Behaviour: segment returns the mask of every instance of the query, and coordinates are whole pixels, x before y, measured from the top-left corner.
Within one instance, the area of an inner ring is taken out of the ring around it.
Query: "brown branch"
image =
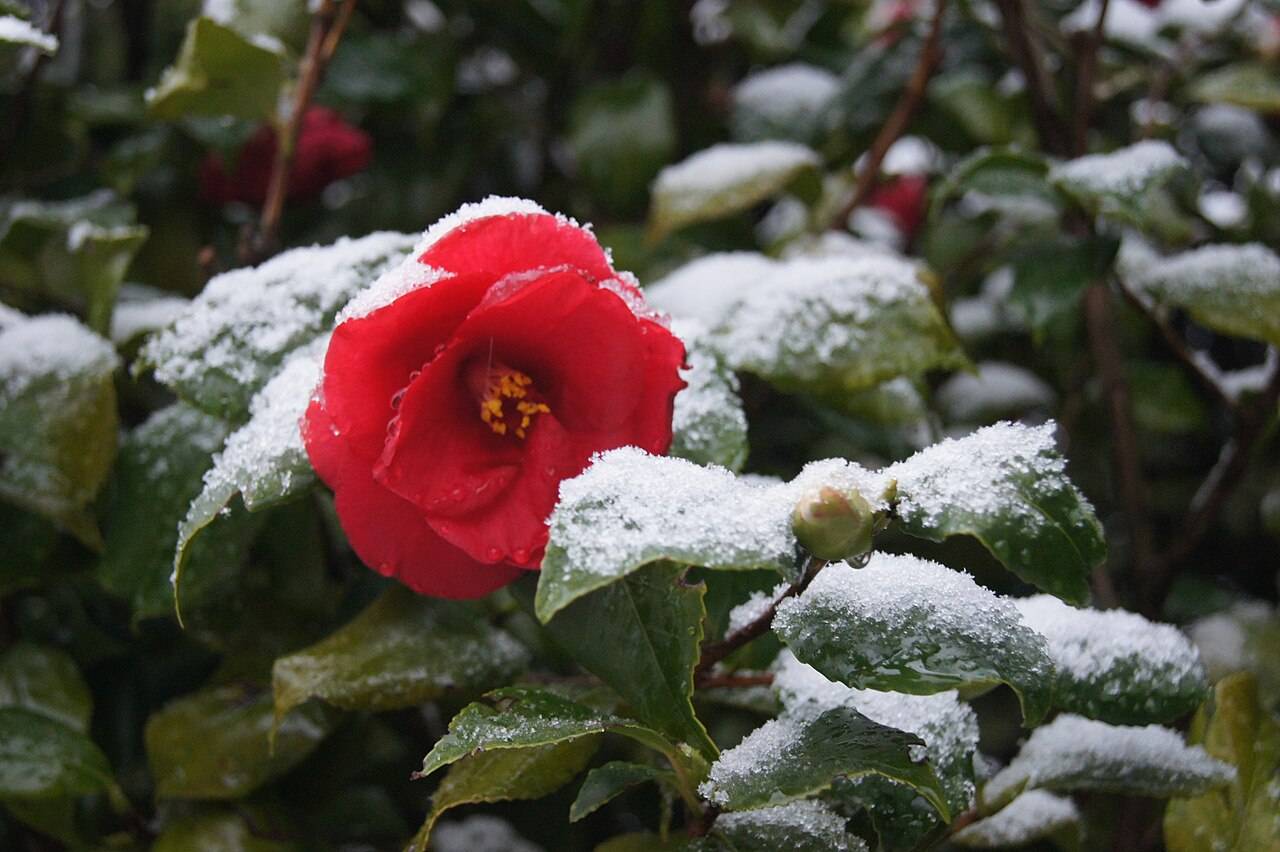
[[[941,36],[942,22],[947,4],[946,0],[937,0],[929,30],[916,65],[900,98],[867,152],[861,169],[858,174],[853,194],[847,203],[835,214],[829,227],[833,229],[843,229],[854,210],[864,203],[877,182],[883,160],[890,148],[906,130],[923,100],[928,83],[941,60],[942,54]]]
[[[1057,98],[1038,49],[1029,31],[1023,0],[997,0],[1008,47],[1025,80],[1033,122],[1042,148],[1066,157],[1069,140],[1055,105]]]
[[[354,11],[356,0],[341,0],[340,7],[332,0],[323,0],[313,17],[307,46],[301,63],[300,74],[291,109],[283,126],[277,129],[277,145],[265,199],[257,229],[246,231],[240,249],[241,261],[247,264],[260,262],[276,251],[280,223],[288,190],[288,181],[302,124],[315,92]]]
[[[1235,433],[1223,448],[1218,460],[1206,476],[1192,500],[1189,513],[1180,526],[1180,533],[1161,560],[1168,570],[1192,554],[1209,530],[1248,468],[1253,450],[1263,436],[1280,400],[1280,364],[1273,368],[1269,380],[1260,395],[1247,408],[1238,409]]]
[[[803,592],[826,563],[822,560],[810,559],[800,579],[792,585],[763,612],[752,621],[733,631],[721,640],[703,643],[699,660],[694,673],[695,683],[701,686],[711,677],[710,672],[713,666],[738,649],[767,632],[770,628],[778,606],[784,600]]]
[[[1142,594],[1141,609],[1151,614],[1158,604],[1153,595],[1159,571],[1153,564],[1153,537],[1147,512],[1146,489],[1142,474],[1139,447],[1122,353],[1116,339],[1109,292],[1105,282],[1099,281],[1090,285],[1084,295],[1085,318],[1089,345],[1095,366],[1102,380],[1110,414],[1116,470],[1121,500],[1132,536],[1135,570]]]
[[[1076,47],[1078,60],[1074,123],[1072,138],[1074,155],[1078,157],[1087,153],[1087,136],[1095,103],[1094,82],[1097,70],[1099,51],[1104,40],[1105,24],[1110,0],[1101,0],[1099,16],[1093,31],[1076,35]]]

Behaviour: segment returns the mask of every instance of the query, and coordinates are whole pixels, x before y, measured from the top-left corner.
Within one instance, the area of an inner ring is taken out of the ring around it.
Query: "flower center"
[[[520,439],[524,439],[536,416],[551,411],[548,405],[534,398],[533,379],[524,372],[495,364],[483,369],[482,375],[477,377],[474,371],[469,371],[468,380],[480,401],[480,418],[495,434],[506,435],[510,432]]]

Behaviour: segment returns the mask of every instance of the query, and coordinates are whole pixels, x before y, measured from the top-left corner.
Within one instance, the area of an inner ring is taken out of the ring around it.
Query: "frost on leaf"
[[[230,271],[215,277],[168,329],[152,337],[143,349],[142,359],[155,369],[156,378],[195,405],[220,416],[243,420],[252,397],[268,382],[291,352],[330,330],[336,313],[355,295],[405,256],[418,238],[413,235],[383,232],[356,239],[344,238],[331,245],[300,248],[285,252],[257,267]]]
[[[658,237],[691,224],[730,216],[778,194],[803,175],[815,174],[820,162],[818,155],[805,146],[790,142],[765,141],[749,144],[718,144],[697,153],[678,164],[663,168],[652,186],[651,229]]]
[[[714,833],[728,841],[734,850],[742,852],[773,852],[782,848],[794,852],[867,852],[868,847],[862,839],[849,833],[846,828],[847,819],[821,801],[804,799],[776,806],[725,814],[719,817],[714,825]]]
[[[1205,696],[1208,684],[1195,647],[1176,627],[1151,622],[1137,614],[1119,610],[1074,609],[1049,594],[1015,601],[1026,624],[1048,640],[1049,652],[1058,671],[1053,703],[1062,709],[1115,724],[1136,724],[1171,721],[1193,711]]]
[[[716,464],[735,471],[742,466],[747,456],[747,422],[738,393],[739,385],[737,377],[728,369],[707,342],[706,331],[697,321],[681,320],[673,324],[672,332],[685,343],[687,369],[681,371],[687,386],[677,394],[674,403],[671,455],[701,464]]]
[[[7,309],[0,319],[0,498],[52,519],[92,548],[102,546],[96,524],[85,508],[106,478],[116,453],[117,417],[113,373],[119,362],[113,346],[68,315],[44,315],[28,319],[18,312]]]
[[[801,61],[751,73],[735,86],[732,95],[731,129],[734,137],[742,141],[755,141],[772,138],[786,138],[805,141],[821,128],[819,123],[828,106],[838,94],[840,87],[839,77],[824,69]]]
[[[1259,339],[1280,346],[1280,256],[1260,243],[1244,245],[1210,245],[1163,258],[1128,250],[1122,257],[1122,270],[1128,283],[1160,303],[1188,311],[1196,321],[1215,330],[1234,335]]]
[[[1141,227],[1149,222],[1154,212],[1152,208],[1163,186],[1189,170],[1189,163],[1167,142],[1146,140],[1110,153],[1088,155],[1054,166],[1049,173],[1049,181],[1092,214],[1114,219]]]
[[[302,439],[299,423],[317,384],[328,338],[314,342],[293,354],[280,371],[251,401],[249,422],[232,433],[204,476],[202,490],[192,503],[179,527],[173,578],[176,594],[179,577],[193,539],[221,513],[229,510],[232,499],[239,495],[245,508],[254,511],[281,501],[309,487],[315,479]]]
[[[1209,756],[1200,746],[1186,746],[1178,732],[1152,724],[1144,727],[1115,726],[1065,713],[1047,725],[1034,731],[1012,762],[989,781],[981,793],[985,808],[995,809],[1026,790],[1036,789],[1101,791],[1160,797],[1196,795],[1228,784],[1236,777],[1233,767]]]
[[[718,467],[702,467],[681,459],[652,456],[632,447],[602,453],[584,473],[561,483],[559,501],[550,519],[550,536],[539,579],[536,605],[538,616],[544,621],[582,595],[620,579],[647,563],[665,560],[723,570],[774,569],[787,578],[795,573],[798,545],[790,525],[794,504],[806,490],[821,483],[859,490],[876,508],[884,509],[885,478],[839,459],[811,463],[790,483],[759,487]]]
[[[1027,411],[1050,409],[1056,400],[1056,395],[1051,386],[1032,372],[1017,365],[999,361],[983,361],[976,365],[977,374],[957,373],[947,379],[939,388],[935,396],[937,406],[950,422],[987,423],[1003,417],[1015,417]]]
[[[730,311],[748,290],[773,272],[779,263],[761,254],[746,251],[708,254],[683,265],[646,288],[645,295],[649,304],[678,318],[698,320],[710,330],[720,326]]]
[[[837,706],[848,706],[876,722],[920,737],[925,743],[920,750],[939,777],[947,804],[954,814],[972,807],[975,795],[973,761],[978,741],[977,714],[952,691],[928,695],[855,689],[830,680],[807,664],[799,662],[791,652],[784,649],[775,664],[774,689],[778,692],[787,715],[815,715]],[[876,821],[878,833],[893,832],[897,837],[914,836],[914,840],[894,846],[915,846],[915,841],[937,825],[934,813],[922,811],[913,804],[918,794],[910,786],[875,775],[837,782],[833,793],[840,801],[865,807]]]
[[[995,814],[965,827],[954,835],[953,841],[959,845],[972,848],[1001,848],[1025,845],[1065,831],[1072,831],[1080,824],[1081,815],[1073,800],[1042,790],[1031,790],[1019,796]]]
[[[1065,475],[1065,462],[1054,446],[1054,423],[1031,427],[1002,421],[959,439],[947,439],[889,467],[886,472],[898,482],[896,513],[907,533],[936,541],[960,534],[974,535],[1009,569],[1024,580],[1069,601],[1083,603],[1088,597],[1087,575],[1106,555],[1102,530],[1090,504]]]
[[[772,627],[797,657],[827,677],[858,688],[890,690],[926,695],[963,687],[1007,683],[1018,694],[1028,725],[1039,721],[1048,710],[1053,672],[1045,640],[1025,625],[1013,603],[976,584],[969,575],[912,556],[874,553],[864,568],[856,569],[844,562],[828,565],[801,595],[782,601]]]
[[[39,29],[27,21],[14,15],[0,15],[0,42],[25,47],[33,47],[45,54],[51,55],[57,52],[59,45],[58,37]]]

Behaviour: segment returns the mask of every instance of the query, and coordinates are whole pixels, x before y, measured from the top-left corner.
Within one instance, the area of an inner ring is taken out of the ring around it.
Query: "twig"
[[[312,99],[329,61],[332,57],[354,11],[356,0],[342,0],[340,7],[332,0],[321,0],[320,6],[314,14],[307,46],[301,65],[300,75],[291,109],[283,127],[278,129],[275,156],[262,212],[256,231],[247,231],[240,249],[241,261],[247,264],[259,262],[274,252],[288,188],[288,181],[302,124]]]
[[[697,817],[688,824],[687,831],[688,836],[695,838],[705,836],[708,832],[721,812],[721,807],[712,803],[708,803]]]
[[[997,0],[1008,46],[1025,79],[1033,121],[1042,147],[1046,150],[1066,156],[1068,140],[1062,122],[1054,105],[1056,101],[1052,83],[1048,76],[1038,50],[1028,31],[1023,0]]]
[[[1074,155],[1078,157],[1087,153],[1087,135],[1095,103],[1094,84],[1097,68],[1099,51],[1104,39],[1105,23],[1109,6],[1109,0],[1101,0],[1098,20],[1092,31],[1077,36],[1077,50],[1078,60],[1074,123],[1072,138]]]
[[[801,593],[809,584],[826,563],[822,560],[810,559],[800,579],[792,585],[763,612],[752,621],[735,630],[719,641],[705,642],[702,646],[700,657],[694,673],[695,683],[701,686],[711,677],[710,672],[714,665],[738,649],[767,632],[771,625],[778,606],[783,600]]]
[[[1121,499],[1133,540],[1134,564],[1143,594],[1141,603],[1143,611],[1152,612],[1157,603],[1152,596],[1154,581],[1157,572],[1153,567],[1153,537],[1146,509],[1146,494],[1128,384],[1124,371],[1123,355],[1116,340],[1110,303],[1110,294],[1105,282],[1099,281],[1090,285],[1084,295],[1085,318],[1089,345],[1096,368],[1102,379],[1110,413],[1116,469]]]
[[[929,30],[916,65],[900,98],[866,154],[851,197],[834,216],[830,225],[831,229],[843,229],[850,216],[866,199],[877,182],[883,160],[890,148],[906,130],[923,100],[928,83],[941,60],[942,52],[941,39],[942,21],[948,0],[937,0]]]

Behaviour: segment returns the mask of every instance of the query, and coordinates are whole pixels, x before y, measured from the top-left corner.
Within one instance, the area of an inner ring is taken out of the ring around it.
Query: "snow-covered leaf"
[[[983,806],[988,811],[998,808],[1023,792],[1032,789],[1101,791],[1158,797],[1197,795],[1229,784],[1237,774],[1231,766],[1210,756],[1199,746],[1186,746],[1178,732],[1155,725],[1140,727],[1115,726],[1070,714],[1059,715],[1049,724],[1035,730],[1010,764],[988,781],[982,792]]]
[[[736,471],[744,464],[748,451],[746,418],[738,392],[740,383],[709,343],[706,330],[695,320],[677,320],[673,325],[673,331],[685,344],[688,369],[681,371],[687,385],[675,398],[672,424],[673,436],[670,454],[702,465],[717,465]]]
[[[1197,322],[1223,333],[1264,340],[1274,345],[1280,345],[1280,258],[1270,248],[1255,243],[1244,245],[1210,245],[1163,258],[1136,256],[1127,251],[1122,256],[1122,272],[1129,284],[1145,292],[1159,302],[1188,311]]]
[[[714,329],[722,325],[729,313],[748,290],[773,273],[780,264],[761,253],[741,251],[707,254],[683,265],[645,288],[646,301],[653,307],[666,312],[679,319],[696,320],[708,329]]]
[[[147,92],[148,111],[155,119],[174,120],[189,116],[229,116],[258,120],[269,119],[275,114],[284,76],[284,48],[279,43],[246,36],[208,17],[197,17],[189,22],[183,44],[173,65],[166,68],[157,85]]]
[[[975,822],[957,832],[951,840],[963,847],[986,849],[1022,846],[1066,832],[1078,832],[1081,819],[1080,811],[1072,800],[1043,790],[1032,790],[1020,795],[995,814]]]
[[[474,694],[501,684],[522,669],[528,662],[528,652],[506,632],[490,625],[482,612],[469,604],[419,597],[399,588],[392,588],[347,624],[314,645],[277,659],[272,667],[275,713],[278,720],[312,697],[346,709],[381,711],[422,704],[446,694]]]
[[[1190,97],[1202,102],[1229,104],[1264,113],[1280,113],[1280,80],[1272,66],[1259,62],[1246,61],[1231,64],[1214,70],[1201,76],[1192,82],[1189,88]]]
[[[1029,370],[1010,363],[998,361],[984,361],[976,364],[976,373],[956,373],[939,387],[934,398],[939,409],[951,422],[983,423],[1006,417],[1015,417],[1028,411],[1047,410],[1055,403],[1056,396],[1051,386]]]
[[[1041,720],[1049,708],[1054,673],[1045,640],[1025,625],[1013,603],[976,584],[970,576],[912,556],[875,553],[861,570],[840,562],[826,566],[803,593],[781,602],[772,626],[796,656],[830,678],[861,689],[879,689],[927,695],[961,687],[1006,683],[1018,694],[1028,726]]]
[[[87,509],[109,472],[116,453],[118,419],[113,374],[119,360],[112,346],[67,315],[44,315],[28,319],[12,311],[10,320],[0,325],[0,498],[40,514],[62,526],[90,547],[101,548],[100,533]]]
[[[418,236],[383,232],[356,239],[344,238],[331,245],[295,249],[281,254],[257,267],[234,270],[215,277],[170,328],[150,339],[142,352],[143,360],[154,368],[157,379],[200,408],[230,419],[244,419],[251,398],[270,380],[290,353],[330,330],[337,311],[385,272],[395,267],[414,246]]]
[[[1092,215],[1114,219],[1141,228],[1150,224],[1160,214],[1157,190],[1189,171],[1189,164],[1171,145],[1162,141],[1145,140],[1110,153],[1088,155],[1054,166],[1049,173],[1050,182],[1068,195]]]
[[[863,840],[847,831],[845,818],[821,801],[801,799],[786,804],[724,814],[715,821],[713,834],[726,840],[735,852],[774,852],[785,849],[791,852],[867,852],[868,847]]]
[[[106,757],[87,735],[47,716],[24,707],[0,706],[0,798],[45,800],[97,792],[112,784],[111,770]]]
[[[803,492],[814,485],[841,485],[859,490],[875,506],[884,508],[885,479],[839,459],[812,463],[792,483],[760,486],[717,467],[704,468],[682,459],[651,456],[635,448],[623,448],[600,455],[584,473],[561,484],[560,500],[550,520],[550,537],[538,582],[537,614],[544,621],[579,597],[611,583],[646,564],[661,560],[725,570],[772,569],[789,578],[796,572],[797,544],[791,528],[791,512]]]
[[[1065,462],[1054,446],[1052,423],[1037,427],[1001,422],[959,439],[947,439],[887,469],[887,474],[897,480],[897,515],[907,533],[939,542],[952,535],[967,534],[978,538],[1007,568],[1026,581],[1067,600],[1083,604],[1089,593],[1087,579],[1091,569],[1105,558],[1106,550],[1102,529],[1089,503],[1065,475]]]
[[[181,603],[178,586],[194,540],[229,507],[237,495],[247,510],[254,511],[276,504],[309,488],[316,481],[301,436],[299,423],[318,381],[327,340],[319,340],[293,354],[281,370],[251,401],[249,421],[229,436],[221,452],[215,456],[213,466],[204,473],[202,489],[192,502],[179,526],[173,565],[173,583],[176,602]]]
[[[57,52],[59,45],[59,39],[54,35],[45,32],[36,27],[26,20],[11,14],[0,15],[0,43],[22,47],[33,47],[45,54],[51,55]]]
[[[650,229],[655,239],[688,225],[726,217],[746,210],[758,203],[779,194],[805,177],[815,180],[820,161],[812,150],[798,143],[768,141],[749,144],[718,144],[695,154],[680,163],[663,169],[653,183]]]
[[[747,75],[733,88],[730,124],[733,137],[740,142],[754,142],[770,139],[778,139],[809,143],[821,129],[824,117],[840,89],[839,79],[828,70],[802,62],[796,62],[770,68]]]
[[[1114,724],[1138,724],[1173,721],[1188,714],[1198,706],[1207,693],[1207,681],[1196,650],[1187,637],[1171,625],[1152,623],[1138,614],[1117,610],[1073,609],[1051,595],[1040,595],[1015,601],[1025,623],[1046,638],[1057,673],[1053,704],[1061,709]]]
[[[1245,852],[1280,849],[1280,781],[1280,724],[1259,699],[1255,679],[1245,672],[1227,677],[1216,685],[1212,701],[1201,708],[1192,724],[1190,740],[1203,746],[1210,755],[1236,767],[1236,776],[1227,796],[1217,791],[1194,798],[1179,798],[1169,802],[1164,821],[1165,843],[1170,852]]]
[[[784,715],[768,721],[747,736],[738,745],[721,753],[698,792],[725,811],[741,811],[782,804],[828,789],[837,779],[876,774],[910,785],[946,819],[951,818],[941,787],[931,767],[915,753],[924,742],[917,736],[876,723],[850,707],[840,706],[814,714]]]
[[[637,785],[649,782],[669,783],[675,778],[671,770],[661,769],[651,765],[620,761],[612,761],[590,771],[583,782],[569,812],[569,822],[576,822],[591,814],[625,791]]]

